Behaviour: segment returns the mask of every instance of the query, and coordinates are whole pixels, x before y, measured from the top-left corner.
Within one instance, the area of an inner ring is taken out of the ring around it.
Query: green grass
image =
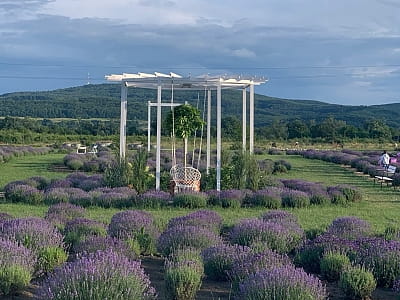
[[[65,154],[48,154],[44,155],[31,155],[19,157],[12,158],[9,162],[0,164],[0,190],[8,183],[12,181],[26,179],[35,176],[43,176],[49,178],[60,178],[65,177],[68,173],[53,172],[49,170],[49,166],[55,163],[62,163],[62,160]]]
[[[351,169],[342,167],[338,165],[317,160],[311,160],[305,159],[299,156],[265,156],[274,160],[280,159],[284,159],[290,162],[293,168],[289,173],[280,175],[279,177],[290,178],[299,178],[311,181],[321,182],[327,185],[350,184],[359,187],[363,193],[365,199],[360,203],[353,203],[346,207],[333,205],[323,206],[314,206],[304,209],[290,209],[290,211],[297,215],[303,228],[307,230],[312,229],[322,229],[329,225],[335,217],[344,216],[357,216],[370,222],[377,233],[382,233],[388,225],[398,221],[398,217],[400,214],[400,191],[385,187],[381,190],[379,185],[374,185],[373,181],[365,176],[361,176],[354,173]],[[225,225],[231,225],[243,218],[257,217],[267,209],[255,208],[225,209],[219,208],[210,208],[221,214],[224,220]],[[9,213],[17,217],[28,216],[43,216],[47,210],[47,206],[32,206],[20,204],[0,204],[0,211]],[[171,218],[189,213],[193,210],[172,207],[158,210],[146,210],[153,214],[161,229],[166,225]],[[118,209],[106,209],[95,207],[88,209],[88,217],[107,223],[110,222],[112,215],[119,211]],[[32,176],[37,174],[27,176]]]

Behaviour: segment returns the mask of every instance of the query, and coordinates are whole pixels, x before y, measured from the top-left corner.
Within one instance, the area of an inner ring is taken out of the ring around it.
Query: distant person
[[[383,167],[386,168],[388,168],[390,161],[390,157],[386,150],[385,150],[380,157],[378,161],[378,164]]]

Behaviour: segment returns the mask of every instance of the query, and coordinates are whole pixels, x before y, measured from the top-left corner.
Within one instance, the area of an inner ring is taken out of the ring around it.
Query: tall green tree
[[[176,137],[177,136],[183,139],[184,143],[184,165],[186,168],[187,162],[187,150],[188,138],[195,133],[195,131],[201,128],[204,123],[200,115],[200,111],[196,108],[188,104],[184,104],[177,107],[170,111],[166,118],[165,122],[165,126],[167,130],[170,134],[174,133]]]

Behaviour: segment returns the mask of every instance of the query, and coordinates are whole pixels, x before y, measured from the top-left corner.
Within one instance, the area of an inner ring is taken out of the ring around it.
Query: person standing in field
[[[388,168],[390,161],[390,157],[386,150],[385,150],[380,157],[378,161],[378,163],[379,165],[385,167],[383,168]]]

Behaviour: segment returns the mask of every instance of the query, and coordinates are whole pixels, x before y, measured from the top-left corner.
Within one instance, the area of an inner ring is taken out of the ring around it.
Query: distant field
[[[64,177],[69,173],[61,173],[55,172],[48,170],[49,166],[55,163],[62,163],[62,160],[65,154],[47,154],[45,155],[39,155],[18,157],[14,158],[9,162],[0,164],[0,190],[6,184],[11,181],[17,180],[24,179],[35,176],[44,176],[48,178],[60,178]]]

